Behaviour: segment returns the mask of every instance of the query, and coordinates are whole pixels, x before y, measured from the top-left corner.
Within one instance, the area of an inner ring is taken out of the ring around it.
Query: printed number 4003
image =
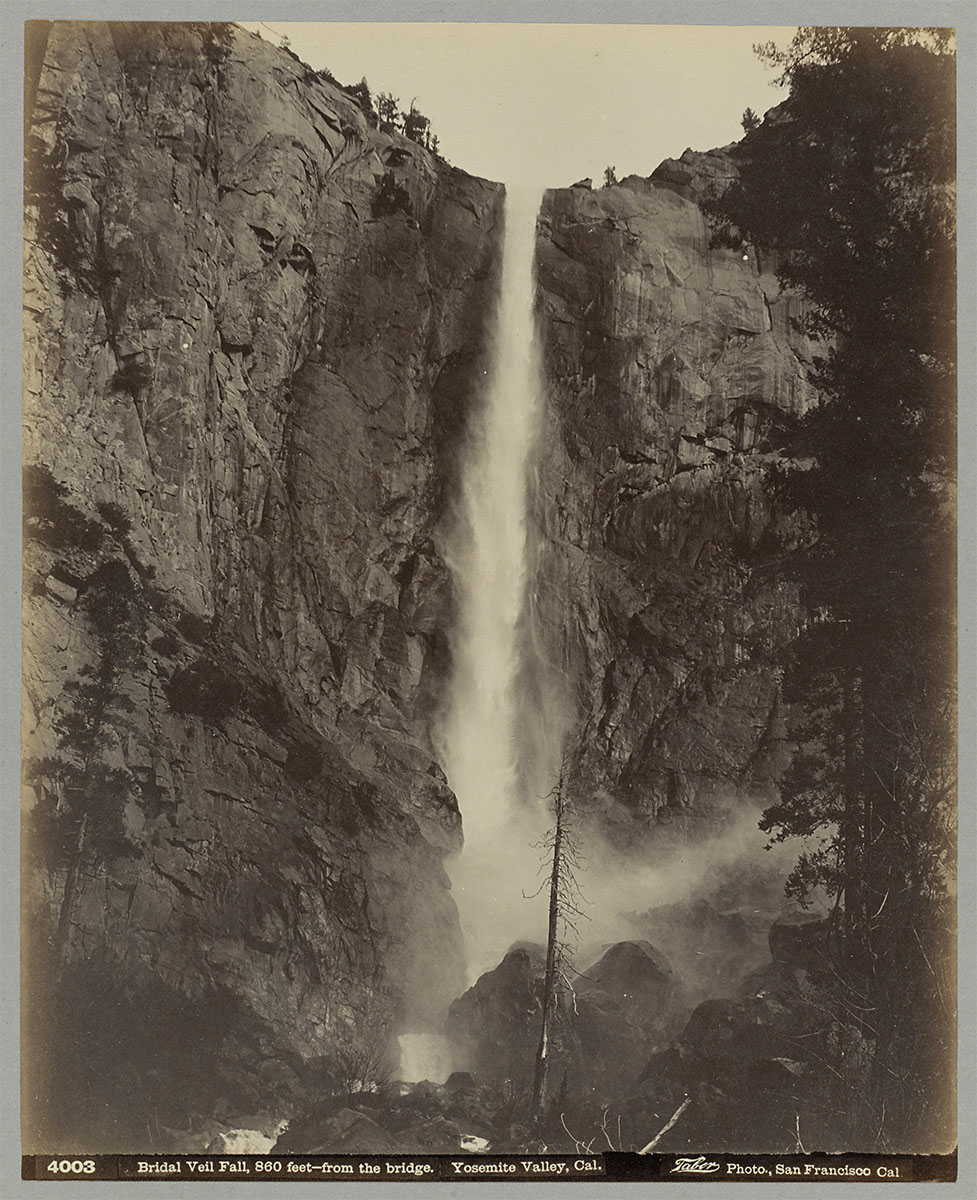
[[[84,1160],[76,1159],[72,1160],[66,1159],[52,1159],[47,1166],[47,1171],[57,1174],[91,1174],[95,1172],[95,1161],[90,1159]]]

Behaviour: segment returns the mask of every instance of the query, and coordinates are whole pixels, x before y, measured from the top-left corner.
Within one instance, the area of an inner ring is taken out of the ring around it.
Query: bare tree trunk
[[[538,1126],[542,1117],[542,1107],[545,1097],[549,1061],[550,1029],[556,991],[560,894],[559,886],[562,863],[563,822],[564,806],[564,774],[562,769],[556,791],[556,823],[550,881],[547,944],[540,1039],[536,1057],[532,1102],[533,1123]]]

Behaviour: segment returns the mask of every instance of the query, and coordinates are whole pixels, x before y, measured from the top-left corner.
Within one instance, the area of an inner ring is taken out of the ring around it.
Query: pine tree
[[[947,1062],[936,1043],[949,1037],[941,974],[947,969],[953,797],[953,464],[955,398],[954,63],[947,31],[801,28],[788,50],[761,49],[790,88],[788,100],[747,132],[739,151],[739,177],[710,207],[720,243],[751,242],[777,258],[782,284],[803,292],[811,309],[804,326],[824,347],[814,378],[822,398],[792,433],[774,495],[779,506],[805,513],[814,535],[783,554],[777,566],[796,581],[811,618],[785,666],[785,692],[792,698],[797,753],[763,825],[780,838],[818,835],[822,844],[799,861],[791,885],[802,898],[821,886],[835,895],[843,915],[841,960],[845,985],[859,997],[876,1064],[865,1101],[878,1136],[918,1145],[939,1135],[938,1093]]]
[[[82,870],[87,860],[108,861],[135,852],[125,832],[124,805],[134,789],[134,782],[125,770],[112,764],[106,753],[132,705],[119,686],[139,650],[141,622],[134,581],[122,560],[108,559],[89,577],[81,602],[96,648],[95,661],[81,668],[76,678],[65,683],[64,692],[67,701],[55,723],[58,754],[28,763],[29,778],[51,782],[32,812],[29,845],[51,870],[65,874],[54,942],[54,965],[57,972],[64,968],[71,922]]]
[[[402,115],[399,109],[399,100],[390,93],[379,92],[376,99],[376,109],[381,126],[395,128]]]
[[[403,134],[409,139],[421,145],[426,145],[430,134],[430,121],[412,102],[409,112],[404,116]]]

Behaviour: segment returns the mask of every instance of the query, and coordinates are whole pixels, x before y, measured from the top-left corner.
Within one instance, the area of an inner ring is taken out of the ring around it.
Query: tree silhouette
[[[404,135],[409,139],[423,146],[427,146],[430,138],[430,121],[412,102],[408,113],[404,116],[403,129]]]
[[[376,109],[381,126],[386,126],[394,129],[401,116],[398,99],[388,92],[379,92],[376,99]]]
[[[50,870],[66,872],[54,941],[54,969],[62,970],[81,871],[86,860],[107,861],[136,852],[125,833],[124,807],[135,786],[128,772],[112,763],[107,753],[132,704],[119,687],[124,673],[130,668],[140,647],[143,623],[137,602],[137,588],[125,562],[109,558],[88,578],[80,604],[92,633],[96,652],[94,661],[80,669],[63,687],[67,702],[55,722],[58,754],[28,763],[28,777],[36,782],[49,781],[53,786],[44,789],[31,815],[30,846]]]
[[[566,973],[566,963],[569,939],[577,934],[576,920],[585,915],[580,908],[582,898],[576,879],[581,861],[573,820],[573,807],[568,795],[569,761],[564,757],[557,782],[547,797],[552,803],[555,821],[550,831],[538,846],[546,851],[549,868],[548,880],[540,887],[548,887],[548,919],[543,993],[541,1006],[540,1035],[535,1061],[530,1117],[537,1134],[545,1120],[548,1084],[556,1037],[561,992],[569,989]]]
[[[790,883],[799,897],[827,887],[841,908],[843,984],[859,996],[875,1059],[863,1119],[880,1143],[925,1145],[944,1135],[937,1101],[946,1067],[947,1011],[935,962],[948,962],[953,795],[953,551],[952,486],[955,402],[954,63],[947,31],[802,28],[786,51],[760,50],[790,87],[789,99],[747,132],[738,154],[739,178],[709,205],[720,243],[755,243],[774,258],[783,285],[802,291],[810,308],[802,326],[823,346],[814,379],[822,400],[796,423],[774,491],[778,505],[805,513],[812,534],[773,564],[796,581],[811,618],[784,665],[796,750],[778,800],[764,815],[763,826],[778,837],[819,836],[821,847],[801,858]]]
[[[348,93],[356,99],[364,115],[369,119],[377,120],[377,113],[374,107],[370,90],[367,79],[363,77],[360,82],[347,88]]]

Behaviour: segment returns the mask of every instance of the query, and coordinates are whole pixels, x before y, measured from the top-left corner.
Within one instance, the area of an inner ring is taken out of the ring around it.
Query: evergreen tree
[[[395,127],[402,115],[399,109],[399,100],[390,93],[379,92],[376,99],[376,109],[381,126]]]
[[[108,559],[88,579],[81,603],[96,646],[96,658],[64,685],[66,701],[56,721],[57,754],[28,763],[29,777],[47,784],[31,814],[30,849],[52,872],[65,874],[54,942],[54,969],[59,972],[64,966],[69,931],[81,873],[86,862],[103,863],[135,852],[125,832],[124,805],[137,788],[129,773],[111,761],[110,747],[132,705],[119,686],[139,651],[142,620],[136,600],[136,588],[127,566],[119,559]]]
[[[430,120],[412,103],[409,111],[404,118],[403,132],[407,138],[423,146],[428,146],[430,134]]]
[[[351,86],[347,89],[350,95],[356,99],[362,112],[369,119],[376,120],[377,114],[373,106],[372,97],[367,79],[363,77],[359,83]]]
[[[951,1061],[949,877],[953,859],[953,536],[952,505],[955,397],[954,60],[947,31],[804,28],[785,52],[760,48],[791,90],[786,102],[745,133],[737,180],[710,205],[719,242],[755,244],[776,256],[782,283],[805,294],[810,310],[804,325],[825,347],[815,375],[822,401],[801,418],[785,449],[787,464],[775,486],[779,504],[805,512],[815,533],[778,564],[797,580],[811,619],[785,668],[785,690],[792,700],[797,754],[762,825],[778,837],[819,835],[822,844],[800,861],[791,882],[796,895],[829,889],[843,914],[840,956],[844,984],[858,1000],[875,1065],[864,1095],[865,1125],[876,1130],[881,1147],[924,1147],[945,1136],[946,1106],[940,1111],[941,1080]]]

